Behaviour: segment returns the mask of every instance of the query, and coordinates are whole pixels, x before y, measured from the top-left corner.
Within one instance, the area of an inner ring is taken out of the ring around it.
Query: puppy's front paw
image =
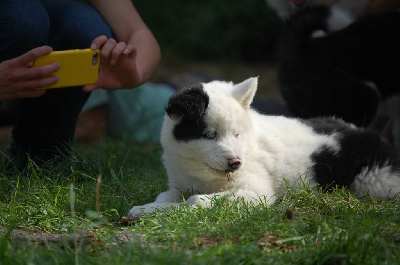
[[[135,206],[131,208],[128,214],[128,218],[134,219],[135,218],[142,216],[147,213],[149,212],[147,208],[146,210],[146,206]]]
[[[140,206],[138,206],[132,207],[128,214],[128,218],[132,218],[130,219],[136,218],[148,213],[153,213],[157,211],[157,210],[170,211],[174,209],[175,208],[180,206],[180,203],[152,203]]]
[[[211,207],[211,197],[206,195],[191,195],[186,202],[187,204],[195,207],[199,206],[206,207]]]

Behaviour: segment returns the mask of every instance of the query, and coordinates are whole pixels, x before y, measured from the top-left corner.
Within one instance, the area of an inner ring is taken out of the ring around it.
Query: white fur
[[[331,7],[331,12],[330,17],[329,17],[327,22],[329,31],[332,32],[338,31],[343,29],[350,25],[350,24],[354,22],[354,18],[349,14],[341,9],[337,7],[333,7],[332,9]]]
[[[370,2],[370,0],[307,0],[305,4],[299,6],[295,4],[290,0],[266,0],[269,5],[274,9],[275,9],[278,14],[281,18],[285,20],[287,19],[296,12],[306,6],[321,5],[332,6],[337,8],[346,12],[351,16],[356,18],[363,14],[364,14],[366,8]]]
[[[311,36],[313,38],[321,38],[327,36],[327,35],[326,31],[322,30],[317,30],[313,32]]]
[[[210,196],[225,195],[229,198],[242,197],[247,201],[256,203],[262,197],[271,204],[285,190],[288,184],[295,188],[301,187],[303,181],[309,181],[311,186],[317,185],[312,180],[313,176],[311,154],[323,145],[329,147],[334,151],[339,151],[339,146],[334,136],[315,134],[312,129],[298,120],[283,117],[262,115],[249,108],[257,87],[257,78],[251,78],[238,85],[219,81],[203,84],[204,89],[209,97],[209,105],[206,111],[205,118],[209,130],[218,132],[217,140],[202,139],[186,141],[176,141],[173,136],[173,130],[178,121],[165,116],[164,122],[161,134],[161,143],[163,147],[163,161],[167,171],[169,184],[169,190],[158,195],[154,203],[133,207],[129,213],[130,218],[154,211],[158,208],[173,209],[169,206],[178,207],[182,202],[182,193],[189,191],[194,191],[195,195],[188,198],[185,203],[192,205],[210,206]],[[227,167],[227,160],[233,157],[240,157],[243,165],[234,173],[234,182],[228,181],[224,171]]]
[[[330,33],[335,32],[343,29],[350,25],[350,24],[354,22],[354,18],[347,13],[335,7],[334,7],[330,9],[331,13],[326,23],[327,23],[327,32],[323,30],[318,30],[314,31],[311,35],[312,38],[319,38],[327,36],[329,32]]]
[[[364,168],[361,173],[356,176],[355,181],[351,184],[350,190],[354,191],[357,197],[361,197],[370,194],[371,196],[379,198],[390,197],[399,193],[400,193],[400,189],[399,180],[400,176],[397,174],[393,174],[390,166],[385,165],[381,167],[377,166],[370,168]]]

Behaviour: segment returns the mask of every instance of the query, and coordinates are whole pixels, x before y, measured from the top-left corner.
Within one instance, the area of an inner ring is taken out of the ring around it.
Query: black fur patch
[[[311,158],[314,163],[313,170],[315,174],[315,178],[316,182],[323,186],[330,187],[338,186],[341,187],[349,187],[354,180],[355,176],[360,173],[367,167],[370,169],[376,166],[381,167],[385,165],[392,166],[392,171],[400,171],[400,161],[396,151],[392,146],[377,134],[358,128],[351,128],[342,121],[333,119],[311,119],[303,122],[312,127],[316,133],[321,134],[331,135],[335,134],[341,150],[337,152],[330,147],[324,146],[312,154]]]
[[[209,103],[209,98],[203,89],[202,84],[179,92],[170,98],[166,108],[167,115],[171,117],[180,117],[180,120],[173,130],[173,134],[176,140],[181,141],[187,141],[195,139],[199,139],[203,137],[207,125],[204,120],[204,115]]]

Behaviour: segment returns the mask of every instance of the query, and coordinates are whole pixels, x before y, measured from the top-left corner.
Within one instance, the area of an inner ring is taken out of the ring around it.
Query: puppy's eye
[[[211,132],[209,132],[203,136],[206,138],[212,140],[216,138],[217,136],[217,132],[215,131]]]
[[[235,135],[235,138],[239,139],[240,138],[240,134],[239,133]]]

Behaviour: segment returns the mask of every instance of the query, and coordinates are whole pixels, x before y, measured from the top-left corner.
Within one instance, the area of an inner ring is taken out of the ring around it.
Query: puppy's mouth
[[[226,170],[225,168],[225,174],[226,176],[228,181],[230,181],[234,182],[233,176],[236,170],[240,168],[242,164],[242,160],[239,158],[230,158],[232,159],[228,159],[228,166]]]

